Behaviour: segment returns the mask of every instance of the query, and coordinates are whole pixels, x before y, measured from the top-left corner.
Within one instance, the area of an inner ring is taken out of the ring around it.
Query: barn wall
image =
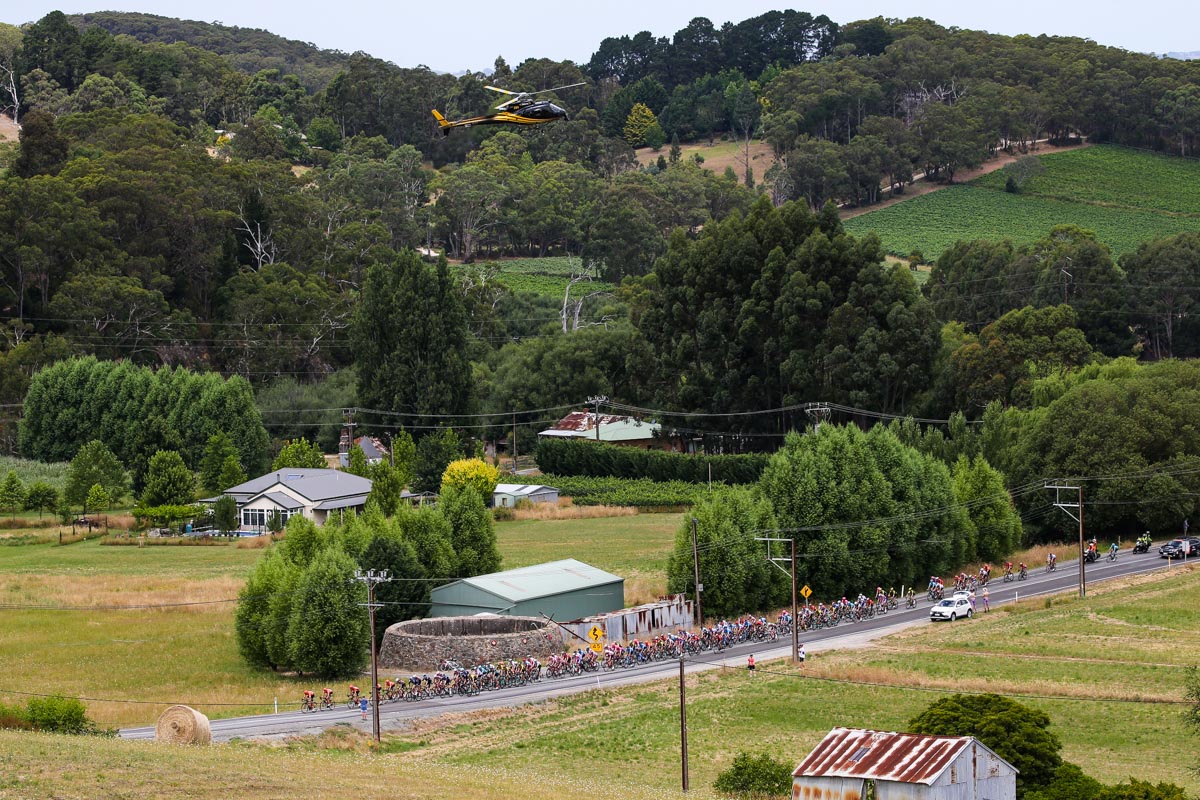
[[[793,800],[862,800],[864,781],[860,779],[823,777],[795,777],[793,783],[792,796]]]

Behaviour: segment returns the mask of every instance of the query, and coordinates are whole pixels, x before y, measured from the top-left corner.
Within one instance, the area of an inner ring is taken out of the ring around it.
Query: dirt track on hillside
[[[1026,155],[1045,155],[1089,146],[1086,141],[1079,144],[1067,146],[1055,146],[1044,142],[1037,145],[1037,149],[1025,154],[1009,154],[1002,151],[977,168],[957,171],[954,184],[928,181],[922,177],[906,187],[904,194],[896,195],[870,206],[842,209],[838,215],[843,219],[847,219],[878,210],[898,203],[954,185],[965,183],[979,176],[996,171]]]

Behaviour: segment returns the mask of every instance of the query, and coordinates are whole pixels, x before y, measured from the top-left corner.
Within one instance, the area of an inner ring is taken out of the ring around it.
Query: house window
[[[249,528],[265,526],[267,513],[265,509],[243,509],[242,514],[242,521],[243,525]]]

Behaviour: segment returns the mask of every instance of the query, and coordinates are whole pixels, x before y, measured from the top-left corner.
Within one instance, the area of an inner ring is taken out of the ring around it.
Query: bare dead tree
[[[237,219],[239,224],[236,229],[246,235],[246,240],[242,243],[251,253],[256,263],[256,271],[261,270],[265,264],[274,264],[276,256],[276,249],[270,228],[264,227],[260,221],[251,222],[246,216],[244,207],[239,206]]]
[[[577,271],[574,266],[574,259],[570,259],[571,269],[570,277],[564,291],[563,303],[559,313],[563,332],[566,333],[580,329],[583,325],[581,321],[582,308],[589,299],[604,296],[611,296],[611,292],[601,290],[589,292],[573,299],[571,295],[572,289],[581,284],[594,282],[596,278],[596,267],[592,264],[583,264]],[[606,316],[595,322],[588,325],[606,325],[611,319]]]

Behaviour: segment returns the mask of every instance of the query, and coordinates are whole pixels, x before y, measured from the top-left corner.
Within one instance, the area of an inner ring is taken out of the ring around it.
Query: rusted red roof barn
[[[859,800],[866,795],[867,782],[873,783],[876,800],[1014,800],[1017,770],[973,737],[947,737],[841,728],[834,728],[794,770],[793,800]]]

